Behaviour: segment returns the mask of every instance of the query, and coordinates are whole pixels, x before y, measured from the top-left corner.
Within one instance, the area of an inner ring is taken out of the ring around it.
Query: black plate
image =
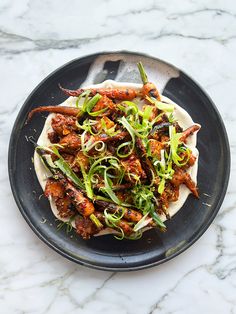
[[[176,256],[192,245],[207,229],[216,215],[221,205],[226,192],[230,169],[230,154],[227,136],[222,120],[214,104],[199,85],[194,82],[191,78],[173,66],[158,59],[140,54],[125,52],[117,53],[100,53],[77,59],[56,70],[38,85],[26,100],[17,117],[12,133],[9,148],[9,174],[12,190],[17,204],[22,214],[35,233],[48,245],[62,255],[75,262],[98,269],[120,271],[141,269],[160,264]],[[56,221],[52,213],[47,199],[43,197],[39,198],[42,191],[37,179],[31,159],[35,148],[27,140],[31,135],[37,140],[44,124],[45,116],[38,114],[34,116],[30,124],[25,125],[27,114],[30,110],[40,105],[55,105],[61,103],[66,98],[58,87],[58,83],[69,88],[77,88],[88,78],[88,83],[99,83],[107,79],[115,79],[119,81],[140,82],[136,65],[137,61],[142,61],[147,71],[149,78],[162,88],[162,93],[187,110],[194,120],[202,125],[202,129],[198,134],[198,147],[200,154],[198,176],[198,184],[200,192],[200,201],[190,195],[182,208],[167,224],[168,231],[164,233],[154,230],[147,231],[140,240],[134,241],[123,240],[119,241],[108,235],[85,241],[80,238],[74,233],[68,235],[65,229],[57,230],[58,221]],[[46,222],[42,223],[43,218]]]

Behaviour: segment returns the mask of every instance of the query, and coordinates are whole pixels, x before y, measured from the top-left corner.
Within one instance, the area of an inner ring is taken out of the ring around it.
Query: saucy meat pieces
[[[54,131],[60,136],[64,136],[68,134],[77,129],[76,122],[76,118],[71,116],[67,116],[60,114],[56,114],[52,119],[51,125]]]
[[[169,206],[169,202],[174,202],[178,200],[179,196],[179,186],[175,186],[169,182],[167,183],[166,183],[164,192],[160,195],[160,202],[163,208],[167,209]]]
[[[122,218],[117,222],[117,226],[114,230],[119,232],[120,234],[120,229],[122,229],[125,235],[128,236],[133,232],[133,230],[128,221]],[[105,217],[103,213],[99,212],[94,212],[94,214],[99,220],[100,221],[104,224],[106,224],[105,219]]]
[[[46,197],[48,197],[50,196],[54,198],[60,198],[64,197],[65,193],[65,191],[63,185],[57,180],[50,178],[49,178],[46,183],[45,191],[44,193]]]
[[[65,196],[66,197],[60,198],[55,199],[55,203],[57,208],[59,212],[60,217],[63,218],[68,218],[72,217],[75,213],[75,208],[69,197]]]
[[[164,149],[165,145],[163,142],[158,141],[154,139],[150,139],[149,142],[149,146],[151,153],[151,155],[159,159],[160,161],[161,157],[161,150]]]
[[[81,165],[83,166],[86,171],[89,169],[89,158],[85,155],[84,154],[82,151],[78,151],[77,156],[76,154],[75,160],[76,164]]]
[[[54,131],[48,133],[48,138],[52,144],[58,143],[60,139],[59,135]]]
[[[109,212],[113,213],[117,213],[122,214],[122,212],[124,213],[123,216],[126,220],[133,222],[137,222],[141,220],[143,216],[141,213],[131,208],[127,208],[108,202],[100,200],[96,200],[96,205],[99,210],[103,210],[105,209],[109,210]]]
[[[107,129],[109,129],[115,126],[115,123],[110,119],[106,116],[103,116],[102,120],[100,117],[96,119],[97,121],[97,122],[94,127],[95,131],[97,131],[97,132],[101,130],[105,127]]]
[[[46,197],[52,197],[52,198],[55,202],[58,212],[59,216],[62,218],[68,218],[74,215],[75,214],[74,207],[70,199],[66,196],[65,191],[63,184],[59,181],[51,178],[49,178],[46,183],[45,191],[44,193]]]
[[[82,216],[86,217],[91,215],[94,211],[94,206],[92,202],[86,197],[83,194],[80,190],[76,188],[70,183],[66,179],[61,179],[57,180],[49,178],[47,181],[45,189],[45,196],[47,197],[51,196],[54,200],[57,206],[58,211],[60,216],[64,218],[70,216],[75,213],[75,210],[79,212]]]
[[[61,155],[65,161],[69,164],[70,168],[75,172],[79,172],[80,168],[78,164],[77,165],[76,156],[74,156],[74,155],[62,152],[61,151]]]
[[[174,186],[178,187],[182,184],[185,184],[188,188],[193,194],[194,196],[198,198],[199,197],[198,190],[195,183],[193,181],[190,175],[186,172],[187,171],[180,168],[177,168],[171,180],[171,182]]]
[[[105,95],[101,97],[93,108],[93,112],[99,111],[103,109],[113,109],[115,105],[112,100]],[[110,111],[108,110],[107,110],[103,112],[105,115],[107,111]]]
[[[142,167],[141,164],[140,160],[133,154],[126,159],[127,160],[122,160],[121,163],[125,171],[125,178],[127,181],[136,182],[140,180],[141,179],[146,179],[147,176]]]
[[[72,132],[62,138],[59,143],[63,148],[64,151],[73,152],[81,147],[81,140],[79,136],[76,132]]]
[[[65,182],[64,185],[66,193],[69,197],[71,201],[75,206],[76,209],[82,216],[86,217],[91,215],[94,211],[94,206],[92,202],[86,197],[83,194],[79,189],[74,187],[71,183],[67,182]]]
[[[85,240],[90,239],[91,236],[99,232],[99,231],[97,228],[89,218],[88,218],[77,216],[75,219],[76,232]]]

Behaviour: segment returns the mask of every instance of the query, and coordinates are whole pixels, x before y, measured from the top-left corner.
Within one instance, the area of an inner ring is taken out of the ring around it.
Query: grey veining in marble
[[[232,0],[178,0],[166,1],[142,0],[120,1],[111,0],[83,1],[24,0],[18,1],[0,0],[0,79],[1,83],[0,104],[0,187],[1,205],[0,232],[0,312],[6,314],[78,313],[89,314],[93,313],[130,314],[161,314],[236,313],[236,184],[236,113],[235,98],[236,76],[236,2]],[[208,92],[217,106],[224,120],[229,137],[232,156],[231,178],[227,194],[219,214],[207,232],[187,251],[170,262],[152,269],[131,273],[113,273],[91,270],[74,264],[66,260],[48,248],[34,235],[20,214],[14,202],[9,185],[7,170],[7,153],[9,137],[16,116],[24,100],[34,87],[47,75],[56,68],[74,58],[99,51],[126,50],[144,52],[168,61],[181,68],[197,80]]]

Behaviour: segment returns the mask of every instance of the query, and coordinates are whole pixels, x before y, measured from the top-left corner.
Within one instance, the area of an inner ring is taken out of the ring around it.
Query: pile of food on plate
[[[196,134],[201,125],[194,123],[186,111],[159,93],[155,85],[149,82],[141,61],[138,66],[143,84],[119,83],[111,81],[81,89],[71,90],[60,87],[66,95],[70,96],[62,105],[38,107],[30,112],[29,119],[37,112],[51,112],[46,121],[35,150],[34,161],[36,173],[45,194],[49,199],[53,212],[57,218],[74,227],[79,235],[84,239],[88,239],[92,236],[113,233],[117,239],[139,239],[144,231],[151,228],[158,228],[162,231],[166,230],[165,221],[175,214],[182,206],[190,192],[198,199],[198,191],[196,183],[198,152],[196,148]]]

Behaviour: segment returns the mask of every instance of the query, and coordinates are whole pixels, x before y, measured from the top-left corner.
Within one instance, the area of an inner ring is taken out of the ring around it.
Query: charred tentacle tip
[[[68,96],[78,97],[79,96],[86,90],[83,89],[77,89],[73,90],[67,89],[61,86],[60,82],[58,85],[62,92]]]

